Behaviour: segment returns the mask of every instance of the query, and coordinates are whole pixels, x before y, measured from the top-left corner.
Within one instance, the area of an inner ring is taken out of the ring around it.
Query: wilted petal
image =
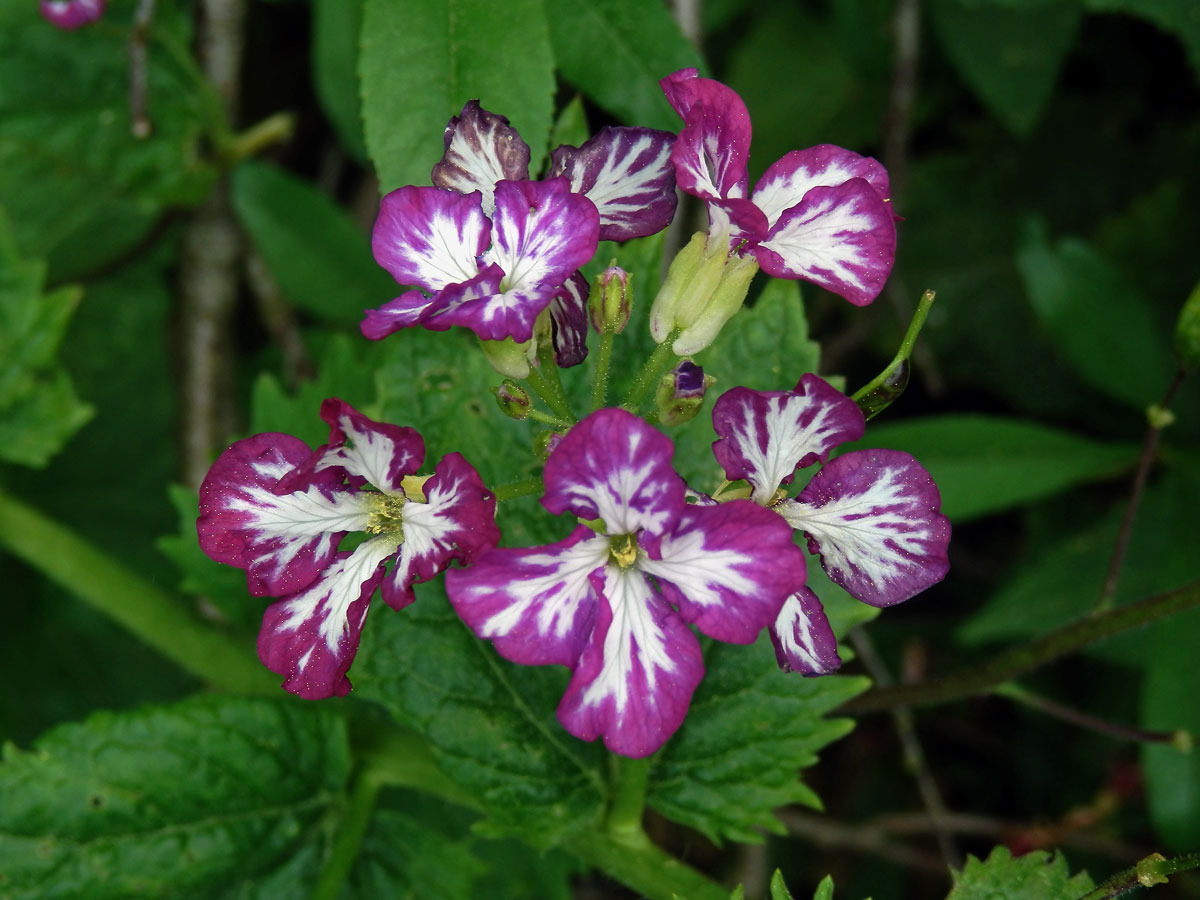
[[[593,626],[597,600],[588,577],[606,564],[609,557],[609,540],[580,525],[569,538],[555,544],[529,549],[496,549],[484,552],[467,568],[450,570],[446,577],[447,594],[454,609],[479,637],[493,642],[502,657],[527,665],[560,664],[573,668],[578,662]]]
[[[73,30],[100,18],[105,11],[106,0],[40,0],[39,7],[42,16],[49,22],[59,28],[66,30]]]
[[[580,271],[576,271],[559,288],[549,306],[552,326],[552,342],[556,364],[561,368],[573,367],[582,363],[587,357],[588,310],[587,305],[590,289],[589,283]]]
[[[865,180],[856,177],[836,187],[815,187],[808,191],[801,202],[783,213],[754,252],[764,272],[779,278],[805,278],[859,306],[868,304],[879,294],[892,268],[895,254],[896,234],[891,208]]]
[[[791,483],[795,470],[825,460],[832,449],[843,443],[856,440],[863,435],[865,424],[862,414],[853,402],[816,375],[807,374],[802,377],[795,390],[786,392],[761,392],[739,387],[726,392],[717,400],[713,410],[713,426],[719,438],[713,445],[714,455],[730,480],[747,479],[754,488],[753,500],[761,504],[769,503],[779,485]]]
[[[476,259],[487,247],[491,239],[491,224],[483,212],[480,195],[476,193],[465,195],[432,187],[406,186],[391,192],[383,198],[372,236],[372,247],[376,261],[401,284],[418,286],[432,292],[470,280],[480,271]]]
[[[824,144],[803,150],[791,151],[771,166],[758,181],[752,196],[753,203],[760,208],[772,227],[784,211],[800,203],[809,190],[816,187],[836,187],[853,178],[861,178],[867,181],[884,201],[890,198],[889,179],[885,168],[876,160],[830,144]]]
[[[841,664],[834,635],[821,605],[814,592],[806,586],[788,598],[770,630],[770,634],[779,667],[786,672],[798,672],[809,677],[828,674],[839,668]]]
[[[340,399],[330,398],[323,401],[320,411],[321,418],[331,427],[329,440],[315,466],[316,472],[333,467],[341,467],[351,475],[360,477],[380,490],[391,493],[400,492],[402,477],[415,473],[423,463],[425,450],[422,436],[412,428],[377,422],[363,415]]]
[[[445,153],[432,170],[432,181],[435,186],[466,194],[477,190],[481,193],[483,210],[489,215],[494,207],[494,185],[501,180],[520,180],[529,178],[530,149],[505,117],[482,109],[477,100],[469,100],[458,117],[452,117],[446,127],[444,137]]]
[[[717,81],[699,77],[696,69],[685,69],[668,76],[659,83],[672,106],[686,123],[675,141],[671,157],[679,186],[686,192],[705,199],[734,198],[745,197],[748,180],[747,167],[752,131],[749,115],[743,102],[736,92]]]
[[[774,512],[742,499],[714,506],[688,506],[675,529],[661,540],[657,549],[661,559],[640,558],[637,567],[657,578],[665,597],[679,608],[682,619],[706,634],[721,641],[744,644],[752,643],[763,629],[773,623],[785,599],[804,584],[806,561],[803,552],[793,543],[791,528]]]
[[[448,567],[454,559],[467,565],[481,550],[496,546],[501,535],[495,521],[496,498],[484,485],[477,471],[459,453],[450,453],[439,462],[433,475],[422,484],[425,501],[409,497],[401,512],[403,539],[396,564],[383,584],[383,598],[396,610],[413,602],[412,584],[429,580]]]
[[[661,747],[679,727],[686,714],[693,693],[704,673],[699,641],[652,588],[645,576],[635,568],[622,569],[612,563],[592,575],[594,589],[599,596],[591,635],[558,708],[558,719],[569,732],[584,740],[602,739],[611,752],[635,758],[647,756]]]
[[[552,157],[551,174],[566,176],[573,192],[584,194],[598,208],[600,225],[599,240],[621,241],[657,233],[669,224],[676,208],[675,175],[671,160],[671,151],[675,138],[672,133],[645,128],[621,127],[605,127],[578,149],[567,146],[557,148]]]
[[[554,515],[568,511],[585,520],[602,519],[609,534],[633,534],[641,528],[658,535],[675,524],[684,508],[684,484],[671,466],[673,447],[671,440],[626,410],[607,408],[594,412],[571,429],[551,454],[544,469],[545,493],[542,503]]]
[[[850,451],[826,464],[794,501],[786,501],[778,508],[791,525],[807,534],[810,551],[820,554],[822,564],[831,579],[859,599],[874,606],[888,606],[906,600],[943,578],[948,570],[947,549],[950,533],[949,519],[939,513],[940,495],[928,472],[909,454],[890,450]]]
[[[351,553],[341,553],[318,580],[304,590],[273,604],[266,610],[258,639],[258,656],[268,668],[285,677],[283,688],[305,699],[320,699],[347,694],[351,686],[345,675],[354,659],[371,596],[383,574],[382,564],[396,551],[396,538],[380,536],[362,544]]]
[[[200,514],[197,525],[200,546],[207,555],[219,562],[245,569],[250,594],[278,596],[305,588],[326,568],[344,534],[364,528],[369,511],[361,496],[343,488],[341,474],[330,471],[307,480],[305,490],[275,494],[277,483],[311,460],[312,453],[303,442],[287,434],[265,433],[232,444],[214,463],[200,488]]]

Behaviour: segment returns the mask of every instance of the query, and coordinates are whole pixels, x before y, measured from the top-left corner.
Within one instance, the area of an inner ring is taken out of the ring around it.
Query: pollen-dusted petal
[[[351,475],[361,477],[376,488],[389,493],[400,492],[403,477],[416,472],[424,460],[425,448],[420,434],[413,428],[377,422],[361,414],[346,402],[336,398],[323,400],[320,411],[321,418],[331,427],[329,440],[315,466],[316,472],[333,467],[341,467]]]
[[[401,284],[420,287],[432,292],[470,280],[480,271],[476,259],[488,246],[491,240],[491,223],[484,213],[480,194],[476,192],[466,195],[433,187],[405,186],[389,193],[382,199],[379,214],[372,235],[372,247],[376,261]]]
[[[583,194],[597,206],[600,218],[599,240],[621,241],[657,233],[670,223],[676,208],[675,175],[670,153],[676,137],[669,132],[637,127],[604,127],[578,149],[567,146],[557,148],[552,157],[551,174],[566,176],[573,192]]]
[[[580,525],[568,539],[554,544],[528,549],[491,549],[480,554],[468,568],[450,570],[446,576],[447,595],[456,612],[480,638],[492,641],[500,655],[522,665],[558,664],[575,667],[592,630],[597,601],[589,576],[605,565],[609,557],[609,540]]]
[[[558,708],[558,719],[568,731],[585,741],[603,737],[605,746],[612,752],[635,758],[647,756],[661,747],[679,727],[685,717],[693,692],[703,676],[703,663],[698,639],[654,590],[645,576],[634,567],[623,569],[611,563],[592,575],[594,589],[599,596],[591,635]]]
[[[344,533],[365,528],[368,512],[362,497],[343,487],[340,473],[328,471],[306,480],[304,490],[276,494],[277,484],[311,459],[312,453],[303,442],[287,434],[263,433],[234,443],[214,462],[200,489],[200,515],[196,524],[201,549],[216,561],[246,569],[249,592],[256,596],[278,596],[300,590],[312,582],[329,563]]]
[[[544,470],[545,492],[542,503],[553,514],[569,511],[584,520],[602,519],[609,534],[631,534],[643,529],[655,536],[675,525],[684,508],[684,483],[670,466],[674,448],[670,439],[627,411],[616,407],[597,410],[572,428],[551,453]]]
[[[851,451],[827,463],[794,501],[786,501],[778,508],[790,524],[807,535],[810,551],[818,553],[829,577],[858,599],[876,607],[890,606],[909,598],[942,579],[948,570],[947,548],[950,535],[950,521],[940,513],[940,495],[929,473],[909,454],[890,450]]]
[[[340,552],[320,579],[301,591],[272,604],[265,612],[258,640],[258,655],[265,666],[286,678],[282,684],[286,690],[306,699],[320,699],[347,694],[351,686],[346,674],[357,650],[362,627],[372,594],[384,572],[383,563],[396,551],[396,538],[381,535],[363,543],[352,552]]]
[[[496,497],[484,485],[477,471],[459,453],[450,453],[439,462],[433,474],[422,486],[425,501],[410,498],[401,509],[403,539],[396,564],[382,586],[385,602],[399,610],[413,601],[412,584],[429,580],[448,567],[454,559],[466,565],[480,552],[497,544],[501,535],[495,521]]]
[[[804,587],[787,599],[770,631],[778,665],[784,672],[799,672],[807,677],[828,674],[838,669],[842,662],[837,651],[836,640],[820,602],[812,590]]]
[[[757,183],[752,196],[753,201],[763,212],[772,227],[784,211],[800,203],[809,190],[816,187],[835,187],[853,178],[861,178],[867,181],[883,200],[887,201],[890,196],[889,179],[885,168],[876,160],[830,144],[823,144],[803,150],[791,151],[767,169]]]
[[[753,643],[763,629],[773,623],[785,599],[804,585],[806,560],[803,551],[794,545],[789,525],[774,512],[744,499],[713,506],[688,506],[676,527],[659,542],[658,558],[639,558],[638,568],[658,578],[663,595],[679,609],[682,620],[697,626],[702,633],[722,641],[743,644]]]
[[[476,190],[481,193],[483,209],[489,216],[494,207],[493,186],[500,180],[520,180],[529,178],[530,149],[504,116],[482,109],[477,100],[469,100],[458,117],[452,117],[445,129],[444,140],[445,151],[441,160],[432,169],[432,184],[466,195]]]
[[[679,188],[702,199],[739,198],[746,196],[748,180],[747,164],[752,133],[749,115],[743,102],[736,92],[717,81],[699,77],[696,69],[684,69],[661,79],[660,84],[670,103],[685,123],[676,140],[671,156]]]
[[[104,13],[106,0],[40,0],[39,7],[42,16],[49,22],[59,28],[66,30],[72,30],[99,19]]]
[[[803,200],[783,213],[754,252],[763,270],[774,277],[809,280],[859,306],[869,304],[880,292],[892,268],[895,254],[896,234],[891,208],[864,179],[855,178],[834,187],[814,187],[806,193]]]
[[[802,377],[795,390],[786,392],[762,392],[739,387],[726,391],[713,406],[713,426],[719,438],[713,445],[714,455],[731,481],[745,479],[754,487],[753,499],[760,504],[768,504],[780,484],[790,484],[796,470],[826,459],[837,445],[862,438],[865,426],[862,414],[853,402],[816,375],[807,374]]]
[[[575,271],[557,290],[549,306],[552,328],[552,344],[557,365],[561,368],[573,367],[582,363],[587,358],[588,313],[587,304],[590,291],[590,284],[580,271]]]

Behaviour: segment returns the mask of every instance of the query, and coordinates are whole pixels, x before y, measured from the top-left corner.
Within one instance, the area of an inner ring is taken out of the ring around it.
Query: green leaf
[[[942,47],[967,84],[1006,127],[1019,136],[1028,135],[1041,117],[1050,101],[1063,60],[1073,43],[1083,13],[1075,0],[1044,0],[1036,4],[1014,8],[1008,3],[955,0],[936,0],[931,7],[933,22]]]
[[[1142,17],[1175,36],[1182,42],[1197,81],[1200,82],[1200,6],[1192,0],[1082,0],[1084,7],[1093,12],[1105,12],[1120,13]]]
[[[1173,360],[1168,336],[1159,328],[1149,303],[1116,269],[1084,242],[1068,238],[1051,247],[1044,224],[1035,220],[1027,223],[1016,259],[1030,300],[1040,321],[1066,359],[1085,382],[1109,396],[1140,410],[1158,398],[1164,391],[1172,373]]]
[[[149,896],[195,900],[231,896],[306,897],[318,862],[319,823],[340,800],[350,763],[342,720],[319,706],[259,699],[201,696],[170,706],[94,715],[83,723],[58,727],[41,738],[29,753],[7,745],[0,771],[0,871],[5,873],[6,896],[19,900],[52,897],[86,900]]]
[[[794,900],[784,881],[781,871],[776,869],[770,881],[770,890],[771,900]]]
[[[397,721],[425,736],[441,769],[458,785],[478,799],[489,820],[489,832],[516,835],[537,846],[551,845],[562,834],[592,822],[602,809],[605,787],[601,765],[605,753],[600,745],[582,743],[567,733],[553,715],[565,687],[567,671],[558,667],[520,667],[499,658],[492,647],[476,639],[451,609],[439,584],[419,585],[417,602],[398,614],[381,604],[372,609],[352,674],[357,696],[380,703]]]
[[[392,277],[374,261],[368,238],[333,201],[306,182],[268,164],[252,161],[241,164],[232,175],[232,203],[239,219],[285,297],[301,309],[327,321],[355,326],[362,320],[364,309],[379,306],[401,292]]]
[[[752,647],[710,642],[705,653],[706,674],[695,694],[683,726],[655,759],[649,776],[648,803],[668,818],[697,829],[715,841],[762,842],[761,830],[783,833],[783,825],[771,814],[773,809],[793,802],[820,808],[820,800],[797,776],[797,771],[817,762],[817,751],[850,731],[854,724],[848,719],[826,719],[822,716],[867,688],[869,681],[860,677],[832,676],[811,679],[779,671],[769,640],[764,636]]]
[[[549,142],[551,146],[558,147],[563,145],[578,147],[587,141],[591,135],[583,102],[581,95],[576,95],[561,110],[554,123]]]
[[[947,900],[1075,900],[1092,889],[1093,883],[1085,872],[1072,877],[1064,857],[1042,851],[1034,851],[1015,859],[1006,847],[995,847],[984,862],[973,856],[969,857]]]
[[[366,162],[367,154],[363,137],[357,69],[363,5],[362,0],[313,0],[311,62],[317,99],[347,152],[360,162]]]
[[[1135,462],[1138,453],[1136,446],[1092,441],[1065,431],[1027,421],[979,415],[950,415],[868,427],[866,438],[852,446],[896,449],[911,453],[931,473],[942,495],[942,510],[954,523],[1018,507],[1088,481],[1108,478],[1123,472]]]
[[[70,378],[57,359],[57,349],[83,293],[77,288],[65,288],[43,295],[46,266],[40,261],[23,261],[18,255],[7,217],[0,206],[0,460],[42,468],[93,415],[92,407],[78,400]]]
[[[834,894],[834,885],[832,877],[827,875],[819,884],[814,894],[813,900],[833,900]]]
[[[660,89],[659,80],[677,70],[690,67],[705,71],[703,59],[681,32],[664,4],[632,0],[594,0],[584,3],[573,0],[545,0],[556,62],[563,77],[589,98],[626,124],[675,131],[681,123]]]
[[[367,147],[385,192],[407,184],[430,184],[430,172],[443,153],[443,133],[448,120],[470,99],[478,99],[485,109],[506,116],[530,147],[534,168],[544,156],[553,115],[554,64],[545,12],[540,0],[515,0],[502,4],[481,0],[365,0],[359,69]]]

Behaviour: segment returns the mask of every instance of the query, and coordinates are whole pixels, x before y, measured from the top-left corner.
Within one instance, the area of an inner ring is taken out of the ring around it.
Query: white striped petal
[[[383,199],[372,236],[372,248],[376,261],[401,284],[418,286],[432,293],[469,280],[479,273],[477,258],[489,245],[491,238],[491,223],[483,211],[479,192],[464,195],[434,187],[406,186],[387,194]]]
[[[778,664],[784,671],[813,676],[828,674],[839,668],[841,664],[834,635],[820,603],[814,592],[805,587],[788,598],[771,628],[770,633]]]
[[[346,402],[331,397],[322,403],[321,417],[331,428],[330,440],[314,469],[319,471],[333,467],[341,467],[351,475],[359,476],[380,490],[391,493],[400,492],[403,477],[415,473],[424,461],[424,443],[419,433],[412,428],[377,422],[359,413]]]
[[[889,179],[883,166],[876,160],[833,145],[825,144],[803,150],[791,151],[767,169],[757,183],[752,196],[753,203],[765,214],[770,226],[774,226],[784,211],[800,203],[809,190],[816,187],[835,187],[853,178],[861,178],[867,181],[885,201],[889,196]]]

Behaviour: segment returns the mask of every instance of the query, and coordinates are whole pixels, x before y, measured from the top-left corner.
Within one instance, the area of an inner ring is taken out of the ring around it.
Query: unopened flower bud
[[[506,380],[491,390],[501,410],[510,417],[519,420],[527,418],[531,403],[530,395],[522,386],[511,380]]]
[[[1197,284],[1184,304],[1177,322],[1174,334],[1174,350],[1181,364],[1188,369],[1200,369],[1200,284]]]
[[[541,462],[545,462],[548,458],[552,450],[561,442],[563,435],[558,432],[550,430],[538,431],[534,436],[532,448],[534,456]]]
[[[510,378],[524,378],[529,375],[536,352],[536,341],[532,340],[519,345],[509,337],[502,341],[480,340],[480,346],[488,362],[495,371]]]
[[[686,359],[680,362],[671,372],[663,376],[656,391],[656,407],[659,423],[671,426],[685,423],[695,417],[702,407],[707,388],[717,380],[711,376],[706,376],[701,367]]]
[[[592,324],[598,333],[618,334],[625,328],[631,313],[630,275],[623,269],[613,264],[598,275],[589,300],[589,311]]]

